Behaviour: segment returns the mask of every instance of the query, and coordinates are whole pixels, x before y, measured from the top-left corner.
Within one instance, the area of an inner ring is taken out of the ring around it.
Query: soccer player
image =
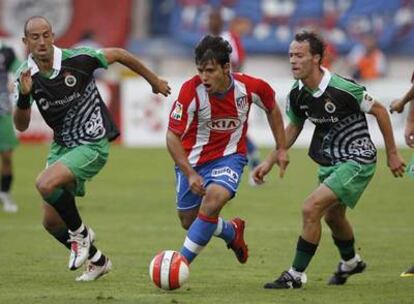
[[[401,99],[397,99],[393,101],[390,107],[390,112],[393,113],[393,112],[402,113],[406,104],[410,103],[409,113],[406,122],[404,135],[406,144],[411,148],[414,148],[414,72],[411,79],[412,86],[407,93]],[[414,266],[401,273],[401,277],[414,277]],[[414,177],[414,156],[413,156],[408,168],[408,173]]]
[[[376,149],[369,135],[365,113],[372,114],[377,120],[385,142],[388,165],[395,177],[403,176],[404,163],[396,148],[389,117],[385,108],[365,91],[365,88],[352,81],[331,73],[321,66],[324,50],[324,42],[313,32],[302,32],[297,34],[290,45],[289,54],[293,76],[296,80],[288,96],[287,113],[290,121],[285,130],[287,147],[291,147],[300,133],[307,118],[316,125],[309,151],[309,156],[320,165],[318,175],[320,184],[305,200],[302,210],[302,232],[297,242],[296,253],[291,268],[283,273],[275,281],[265,284],[264,288],[276,289],[299,288],[306,282],[305,271],[317,249],[321,236],[321,218],[323,217],[331,230],[334,243],[340,252],[341,260],[336,271],[328,283],[334,285],[345,284],[349,276],[364,271],[366,265],[355,251],[354,242],[354,234],[350,223],[346,217],[346,208],[354,208],[373,175],[376,167]],[[263,182],[263,177],[270,171],[271,165],[265,162],[255,169],[253,176],[258,183]]]
[[[230,72],[230,55],[232,50],[230,44],[224,38],[207,35],[198,44],[195,49],[195,62],[198,74],[183,84],[179,95],[172,108],[167,135],[167,147],[176,165],[177,197],[177,210],[183,228],[188,230],[181,253],[190,264],[214,235],[223,239],[234,252],[240,263],[246,263],[248,256],[248,249],[244,240],[245,221],[239,218],[227,221],[220,217],[220,212],[227,202],[235,196],[246,162],[246,138],[248,114],[251,104],[255,103],[265,111],[277,146],[268,157],[269,162],[278,164],[282,177],[289,162],[285,147],[285,139],[281,114],[275,100],[275,94],[272,88],[263,80],[243,74]]]
[[[7,46],[0,41],[0,153],[1,159],[0,196],[0,200],[3,204],[3,210],[6,212],[18,212],[18,205],[14,202],[10,196],[10,191],[13,179],[13,172],[12,163],[13,151],[18,143],[13,127],[12,117],[11,113],[12,109],[9,91],[9,80],[8,73],[16,71],[19,65],[19,61],[17,58],[13,49]]]
[[[116,138],[119,134],[97,89],[93,75],[95,69],[104,68],[115,62],[119,62],[145,78],[152,87],[153,93],[160,93],[166,96],[171,92],[167,83],[147,68],[135,57],[124,49],[116,48],[106,48],[98,50],[90,48],[70,49],[61,49],[54,45],[54,35],[49,21],[43,17],[37,16],[28,19],[25,24],[23,40],[30,54],[21,67],[17,83],[18,97],[14,120],[17,130],[24,131],[29,127],[32,101],[35,101],[44,120],[53,129],[54,135],[47,161],[47,166],[37,178],[36,187],[43,199],[43,225],[50,234],[70,250],[69,269],[76,270],[87,261],[86,271],[75,280],[80,281],[92,281],[111,270],[111,261],[93,245],[95,236],[92,230],[83,223],[75,203],[75,196],[85,196],[84,184],[99,172],[107,161],[110,141]]]

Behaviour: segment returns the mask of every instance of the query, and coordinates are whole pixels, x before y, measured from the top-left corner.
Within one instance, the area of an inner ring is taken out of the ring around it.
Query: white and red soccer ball
[[[189,276],[189,266],[186,260],[179,252],[171,250],[166,250],[157,254],[152,260],[149,267],[149,274],[154,284],[158,287],[167,290],[171,290],[179,288],[188,280]]]

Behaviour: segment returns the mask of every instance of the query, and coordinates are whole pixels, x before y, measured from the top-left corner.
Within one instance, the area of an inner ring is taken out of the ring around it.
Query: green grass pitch
[[[414,263],[414,181],[407,177],[400,179],[393,178],[385,164],[384,151],[380,151],[376,175],[355,209],[348,213],[355,230],[358,251],[368,264],[366,272],[351,278],[346,286],[336,287],[326,285],[327,280],[335,269],[339,258],[325,223],[321,243],[307,272],[309,281],[302,290],[269,291],[262,288],[263,283],[273,279],[290,265],[301,226],[301,205],[304,199],[316,185],[316,166],[307,156],[305,150],[296,149],[290,152],[291,163],[283,180],[278,179],[275,170],[263,187],[249,187],[245,175],[236,198],[223,210],[222,215],[228,219],[236,215],[245,218],[247,222],[245,237],[249,245],[250,259],[246,265],[238,264],[232,252],[227,250],[222,240],[214,239],[192,265],[189,282],[179,290],[168,292],[157,289],[149,280],[148,267],[151,258],[162,249],[180,249],[185,235],[176,216],[175,205],[175,183],[172,163],[165,149],[129,149],[113,146],[107,167],[87,186],[87,197],[77,200],[84,222],[92,227],[97,235],[97,247],[110,257],[114,267],[110,274],[93,283],[78,283],[73,280],[80,272],[72,272],[67,269],[68,252],[44,231],[41,224],[41,200],[34,187],[35,177],[44,168],[47,146],[21,145],[16,152],[14,165],[16,173],[12,194],[21,207],[18,214],[0,213],[0,304],[23,303],[155,303],[159,304],[246,303],[311,303],[406,304],[414,302],[414,278],[399,278],[400,273]],[[413,151],[402,150],[407,161]]]

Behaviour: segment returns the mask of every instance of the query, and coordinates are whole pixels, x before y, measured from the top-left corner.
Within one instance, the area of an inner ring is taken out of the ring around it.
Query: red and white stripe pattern
[[[224,94],[219,96],[208,93],[197,75],[183,84],[178,98],[173,105],[171,112],[169,124],[169,130],[180,136],[189,161],[193,167],[234,153],[246,154],[246,136],[248,125],[248,116],[252,102],[266,111],[271,111],[275,105],[275,93],[267,82],[244,74],[232,74],[234,85]]]
[[[166,250],[157,254],[150,263],[149,272],[151,279],[156,286],[163,289],[167,290],[171,290],[176,289],[180,287],[188,280],[189,274],[189,267],[185,259],[179,252],[171,250]]]

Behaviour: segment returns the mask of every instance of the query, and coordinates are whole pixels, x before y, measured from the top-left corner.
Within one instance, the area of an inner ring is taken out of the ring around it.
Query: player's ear
[[[52,31],[52,43],[54,43],[55,35],[54,31],[53,33]]]
[[[231,69],[230,63],[225,63],[223,67],[223,69],[225,73],[226,74],[230,73],[230,69]]]

